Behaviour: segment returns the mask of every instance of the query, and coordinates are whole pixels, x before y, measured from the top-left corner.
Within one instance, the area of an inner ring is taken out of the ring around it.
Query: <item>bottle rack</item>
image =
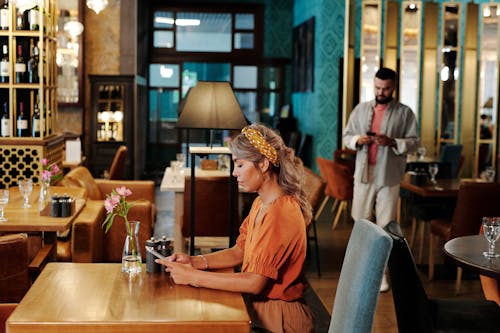
[[[57,115],[57,94],[56,43],[55,30],[57,19],[57,0],[38,0],[39,11],[31,18],[28,11],[18,17],[18,11],[13,0],[9,0],[6,13],[9,20],[8,29],[0,30],[0,58],[2,58],[2,46],[7,45],[8,49],[7,66],[9,70],[9,78],[4,82],[0,82],[0,119],[4,110],[4,102],[8,105],[9,125],[8,135],[4,135],[0,127],[0,157],[0,188],[15,186],[20,178],[31,178],[35,184],[39,182],[43,168],[40,162],[42,158],[48,159],[49,163],[61,164],[63,157],[64,139],[62,135],[55,133],[53,120]],[[39,50],[38,65],[38,82],[31,83],[17,80],[15,69],[18,58],[17,51],[20,44],[22,48],[22,57],[27,60],[32,50],[32,45],[37,45]],[[17,137],[17,119],[19,106],[22,100],[28,123],[28,136]],[[30,31],[27,25],[20,29],[15,26],[18,18],[29,20],[37,17],[38,17],[38,28]],[[40,132],[33,138],[32,125],[35,105],[38,101]],[[0,0],[0,9],[2,9],[5,0]],[[5,21],[0,19],[0,24]]]
[[[12,139],[26,139],[41,140],[54,134],[54,122],[57,112],[57,97],[56,38],[55,33],[57,6],[55,0],[39,0],[38,12],[30,13],[31,9],[27,9],[22,16],[15,5],[15,1],[9,0],[8,5],[8,16],[10,20],[8,30],[0,30],[0,59],[2,55],[3,44],[8,46],[9,81],[0,84],[0,118],[4,111],[4,103],[8,103],[9,121],[9,133],[0,132],[0,141]],[[29,82],[27,61],[32,57],[33,46],[38,46],[38,61],[33,61],[38,68],[38,81]],[[21,101],[24,105],[24,109],[28,122],[28,135],[20,137],[17,134],[18,116]],[[16,76],[16,64],[18,60],[18,45],[22,47],[22,56],[26,70],[25,78],[20,83]],[[40,131],[34,134],[33,127],[33,118],[36,103],[38,103]],[[32,26],[30,31],[29,20],[33,21],[38,17],[38,29]],[[23,19],[24,25],[20,30],[17,23]],[[0,7],[2,7],[5,0],[0,0]]]

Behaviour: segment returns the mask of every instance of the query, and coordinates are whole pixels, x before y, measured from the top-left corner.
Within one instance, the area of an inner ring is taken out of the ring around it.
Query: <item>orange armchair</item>
[[[131,181],[117,180],[94,179],[89,170],[81,166],[70,171],[60,182],[62,186],[86,188],[88,198],[86,206],[73,223],[73,229],[71,237],[71,257],[59,258],[79,262],[121,262],[122,252],[126,231],[121,218],[116,217],[111,229],[105,234],[101,226],[105,218],[104,199],[114,189],[123,185],[129,188],[133,194],[127,198],[133,205],[128,214],[128,220],[140,220],[139,241],[143,245],[153,234],[156,213],[155,206],[155,186],[153,181],[129,180]],[[145,259],[145,251],[141,252],[144,261]],[[65,248],[58,243],[58,253],[60,247]]]
[[[326,181],[327,185],[325,191],[326,195],[335,199],[335,202],[332,208],[332,212],[338,209],[334,219],[332,228],[334,229],[338,223],[342,212],[347,209],[348,203],[353,197],[353,192],[354,182],[353,171],[354,171],[350,165],[335,161],[332,161],[321,157],[317,157],[317,162],[322,178]],[[324,207],[325,200],[320,209],[321,211]]]

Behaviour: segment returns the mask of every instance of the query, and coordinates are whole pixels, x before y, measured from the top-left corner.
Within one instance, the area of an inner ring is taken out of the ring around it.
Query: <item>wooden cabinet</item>
[[[134,121],[136,113],[135,102],[135,80],[134,76],[128,75],[89,75],[91,87],[91,113],[88,115],[90,123],[90,133],[87,134],[87,141],[90,145],[90,152],[88,162],[91,171],[95,177],[102,178],[109,169],[116,151],[120,145],[124,145],[128,147],[128,153],[124,176],[128,179],[134,178],[133,169],[133,160],[135,144],[134,137],[136,122]]]

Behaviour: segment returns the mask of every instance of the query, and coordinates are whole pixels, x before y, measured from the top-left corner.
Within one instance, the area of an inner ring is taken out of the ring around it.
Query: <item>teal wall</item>
[[[294,0],[294,6],[293,25],[296,26],[314,16],[315,20],[315,46],[314,91],[306,93],[292,93],[293,114],[297,117],[300,131],[313,136],[313,165],[316,165],[315,160],[318,155],[332,160],[334,150],[341,146],[337,139],[337,135],[342,129],[342,125],[339,121],[339,115],[342,111],[339,107],[339,86],[343,82],[340,73],[340,60],[343,56],[344,44],[344,31],[345,9],[344,1],[320,0]]]

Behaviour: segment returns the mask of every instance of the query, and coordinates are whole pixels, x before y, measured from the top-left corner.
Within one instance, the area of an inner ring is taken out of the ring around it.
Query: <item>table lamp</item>
[[[239,130],[246,126],[248,123],[243,114],[231,87],[228,82],[219,82],[199,81],[196,86],[190,89],[180,113],[178,121],[176,125],[177,128],[196,129],[206,129],[210,130],[210,147],[212,147],[213,129]]]
[[[183,103],[177,124],[177,128],[196,129],[210,129],[210,146],[202,148],[190,147],[189,150],[191,157],[191,179],[195,179],[195,156],[209,154],[230,154],[229,150],[225,147],[220,147],[212,148],[213,129],[240,130],[248,124],[243,114],[229,83],[227,82],[217,82],[199,81],[196,86],[190,89]],[[190,253],[194,256],[195,214],[194,208],[195,196],[195,181],[192,181],[190,202],[191,206],[190,224],[191,228],[190,243]],[[234,177],[230,182],[229,188],[230,198],[229,202],[230,216],[229,230],[230,246],[235,243],[233,220],[235,219],[232,208],[235,204],[235,200],[231,194],[233,186],[236,186]],[[231,161],[230,174],[234,166]]]

